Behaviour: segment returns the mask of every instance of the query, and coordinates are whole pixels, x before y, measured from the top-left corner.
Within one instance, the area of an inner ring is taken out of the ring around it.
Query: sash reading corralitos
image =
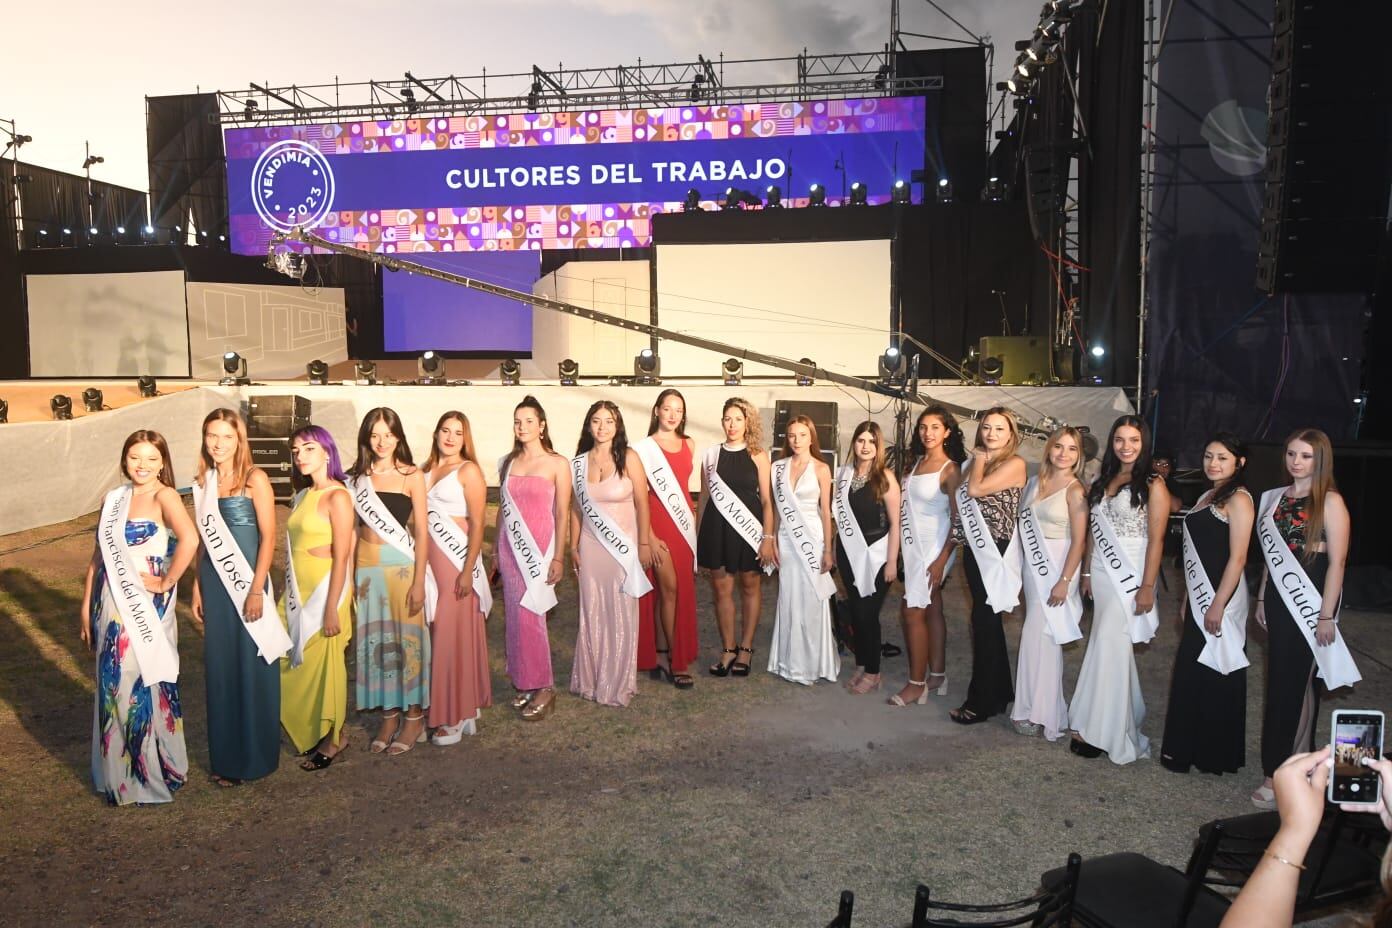
[[[310,638],[322,631],[327,601],[327,593],[332,571],[326,572],[308,598],[304,599],[295,574],[293,551],[288,529],[286,535],[286,621],[292,644],[290,662],[292,667],[298,667],[303,663],[304,649]],[[346,577],[339,599],[340,604],[352,588],[351,577]],[[298,506],[308,490],[300,490],[292,500],[292,510]]]
[[[177,682],[179,665],[177,649],[163,623],[150,594],[143,585],[141,570],[125,539],[125,529],[134,488],[131,484],[123,484],[108,493],[103,504],[97,540],[106,574],[107,587],[134,653],[144,686]]]
[[[648,482],[657,498],[681,533],[688,546],[692,571],[696,570],[695,554],[696,544],[696,532],[695,515],[690,505],[688,488],[680,484],[663,451],[652,436],[647,436],[631,446],[642,461]]]
[[[1083,637],[1079,625],[1083,610],[1081,600],[1077,593],[1076,577],[1071,584],[1065,601],[1060,606],[1051,606],[1048,602],[1054,587],[1061,578],[1061,566],[1055,562],[1049,550],[1034,510],[1035,504],[1043,501],[1035,499],[1039,489],[1038,477],[1029,480],[1024,491],[1019,516],[1019,534],[1024,572],[1029,575],[1035,593],[1041,604],[1046,621],[1046,630],[1055,643],[1062,645]],[[1068,492],[1067,487],[1056,492]]]
[[[1330,690],[1355,684],[1362,679],[1336,623],[1334,641],[1327,646],[1319,645],[1315,638],[1317,622],[1322,610],[1322,595],[1287,544],[1274,521],[1274,512],[1288,487],[1280,487],[1265,492],[1261,500],[1258,527],[1258,539],[1271,581],[1313,653],[1320,677]]]
[[[555,607],[558,602],[553,584],[547,582],[548,567],[554,556],[555,539],[554,533],[544,553],[539,547],[507,485],[507,471],[503,460],[499,463],[500,481],[500,511],[502,527],[524,581],[526,589],[520,601],[522,607],[534,613],[543,614]]]
[[[1103,568],[1102,572],[1114,585],[1121,597],[1129,618],[1129,634],[1133,643],[1146,643],[1153,639],[1159,624],[1158,609],[1154,604],[1147,613],[1140,615],[1135,614],[1135,596],[1142,584],[1142,576],[1121,544],[1103,504],[1092,508],[1091,522],[1094,562],[1100,562]]]
[[[996,613],[1009,612],[1018,605],[1021,587],[1020,560],[1018,553],[1018,532],[1013,532],[1004,555],[997,547],[977,501],[969,495],[969,479],[965,476],[957,490],[957,505],[966,545],[975,558],[978,570],[987,593],[987,602]]]
[[[588,488],[588,452],[576,456],[571,461],[573,484],[577,507],[581,515],[582,527],[600,542],[625,572],[625,579],[622,585],[624,592],[633,597],[640,597],[653,590],[640,560],[637,543],[625,533],[615,521],[593,499]]]
[[[443,553],[447,555],[458,571],[463,571],[469,554],[469,538],[452,517],[433,504],[429,493],[427,499],[427,522],[429,535]],[[493,602],[490,586],[480,557],[475,560],[472,577],[472,588],[479,601],[479,608],[484,617],[490,612]],[[433,621],[434,605],[438,597],[438,587],[431,568],[427,563],[426,583],[427,621]],[[441,477],[435,486],[444,480],[458,480],[457,469]]]
[[[290,650],[293,644],[278,614],[270,576],[266,577],[263,591],[263,612],[259,619],[249,622],[245,617],[245,602],[252,589],[254,569],[241,550],[221,513],[219,505],[219,475],[216,467],[205,472],[203,485],[194,495],[197,524],[206,553],[245,630],[257,646],[258,655],[268,664],[276,662]]]
[[[1205,645],[1197,660],[1222,675],[1250,666],[1243,650],[1249,605],[1249,595],[1245,577],[1240,577],[1239,582],[1223,611],[1220,635],[1209,634],[1203,620],[1216,596],[1216,588],[1197,553],[1186,520],[1183,526],[1183,568],[1190,615],[1205,639]]]
[[[720,444],[707,449],[701,458],[708,491],[706,505],[713,507],[753,550],[758,555],[762,541],[763,529],[761,517],[749,510],[718,473]],[[772,563],[764,566],[764,573],[771,575],[774,569]]]
[[[915,475],[911,472],[905,477],[901,493],[900,526],[905,567],[904,571],[905,605],[911,608],[922,608],[931,605],[933,591],[929,582],[928,569],[937,558],[950,539],[950,527],[944,526],[938,537],[931,539],[933,546],[930,550],[925,547],[931,540],[925,538],[911,503],[910,484],[914,480],[934,479],[940,492],[942,471],[948,467],[946,463],[934,474]]]
[[[837,475],[834,512],[836,529],[843,549],[852,568],[854,584],[861,598],[874,596],[878,572],[887,562],[888,535],[883,536],[872,545],[867,544],[863,531],[851,508],[850,499],[851,483],[856,471],[852,465],[842,466]]]
[[[828,572],[821,571],[824,545],[817,542],[798,504],[790,477],[792,458],[786,457],[772,464],[772,490],[782,529],[786,533],[798,555],[798,560],[806,570],[814,590],[820,598],[825,599],[835,594],[835,583]],[[816,466],[810,461],[799,479],[805,478]]]

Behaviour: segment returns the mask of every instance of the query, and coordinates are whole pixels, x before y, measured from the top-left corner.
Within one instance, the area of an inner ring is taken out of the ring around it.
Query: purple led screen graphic
[[[889,202],[893,183],[924,167],[926,102],[920,97],[903,97],[471,116],[227,129],[225,135],[232,244],[237,253],[264,255],[273,230],[309,224],[331,241],[383,252],[456,252],[649,245],[651,216],[681,209],[689,189],[697,190],[705,208],[712,208],[730,186],[763,197],[771,184],[779,187],[786,206],[806,205],[810,184],[822,184],[832,204],[853,181],[866,184],[869,204]]]
[[[499,355],[529,355],[532,348],[532,307],[528,304],[469,289],[453,283],[403,271],[383,273],[383,347],[390,352],[417,352],[426,350],[476,352]],[[413,254],[411,260],[433,268],[528,292],[540,275],[540,254],[536,251],[476,252]]]

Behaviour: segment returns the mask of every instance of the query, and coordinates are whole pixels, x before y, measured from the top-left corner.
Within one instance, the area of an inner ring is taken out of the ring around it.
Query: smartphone
[[[1377,759],[1382,757],[1385,719],[1383,712],[1375,710],[1334,710],[1331,721],[1333,770],[1328,787],[1328,800],[1332,803],[1345,803],[1375,805],[1380,802],[1380,778],[1377,772],[1363,764],[1364,758]]]

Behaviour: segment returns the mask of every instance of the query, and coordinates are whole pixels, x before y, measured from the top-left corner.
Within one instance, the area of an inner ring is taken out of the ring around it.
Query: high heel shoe
[[[541,692],[522,712],[522,719],[528,721],[538,721],[543,719],[553,710],[555,702],[554,690],[547,689]]]
[[[510,703],[513,708],[519,710],[525,709],[536,695],[536,691],[521,691],[514,696]]]
[[[672,673],[669,666],[658,663],[653,668],[648,671],[650,679],[659,681],[665,679],[670,682],[672,678]],[[662,649],[657,649],[654,654],[661,655],[668,655],[670,664],[670,650]]]
[[[927,687],[927,681],[915,681],[911,679],[907,681],[910,686],[917,686],[922,688],[918,697],[911,702],[905,702],[901,695],[897,693],[888,698],[887,703],[899,707],[906,707],[910,705],[923,705],[927,703],[928,699],[929,691]]]
[[[398,725],[393,731],[391,736],[384,740],[380,738],[372,740],[369,745],[369,752],[375,754],[379,754],[383,752],[388,748],[400,726]],[[401,711],[394,711],[389,714],[384,713],[382,721],[384,725],[389,721],[400,719]]]
[[[738,658],[730,664],[729,671],[732,676],[743,677],[749,676],[751,669],[751,665],[749,662],[740,660]],[[737,652],[743,652],[749,654],[752,659],[754,653],[754,649],[741,646],[737,646]]]
[[[386,752],[388,756],[399,756],[412,750],[415,744],[427,742],[428,736],[426,726],[422,725],[421,730],[416,738],[410,741],[404,741],[398,740],[394,737]],[[418,722],[423,721],[425,717],[424,712],[416,716],[404,715],[405,722]],[[405,728],[404,722],[401,728]]]
[[[882,681],[881,674],[864,674],[856,684],[850,688],[850,692],[854,695],[862,695],[880,689]]]
[[[941,682],[936,688],[925,683],[926,688],[925,693],[929,695],[945,696],[948,692],[948,677],[945,672],[941,674],[930,672],[928,676],[928,681],[930,681],[935,677],[942,677]]]
[[[708,668],[708,672],[713,676],[720,677],[727,677],[730,673],[730,669],[734,661],[727,663],[722,659]],[[733,654],[738,655],[739,648],[722,648],[722,654]]]
[[[476,721],[477,717],[464,720],[454,725],[448,725],[438,726],[430,739],[432,744],[439,746],[447,746],[459,743],[465,734],[472,736],[477,734]]]

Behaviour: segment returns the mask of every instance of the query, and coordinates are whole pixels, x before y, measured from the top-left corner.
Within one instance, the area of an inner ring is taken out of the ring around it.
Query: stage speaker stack
[[[979,374],[987,383],[1015,385],[1040,385],[1052,382],[1050,364],[1052,347],[1049,339],[1042,336],[990,336],[979,339]]]
[[[813,402],[777,400],[775,408],[774,437],[770,451],[770,460],[777,460],[785,443],[788,423],[796,416],[807,416],[814,423],[823,458],[834,471],[837,465],[839,444],[838,404],[834,402]]]
[[[1392,26],[1392,3],[1384,0],[1277,0],[1268,117],[1266,175],[1257,267],[1257,287],[1264,292],[1371,292],[1381,239],[1388,217],[1389,184],[1392,180],[1392,72],[1380,65]]]
[[[276,500],[288,502],[293,495],[291,476],[293,469],[289,440],[294,432],[310,423],[310,400],[297,395],[253,396],[249,401],[247,419],[248,436],[253,463],[264,470],[270,479]]]

